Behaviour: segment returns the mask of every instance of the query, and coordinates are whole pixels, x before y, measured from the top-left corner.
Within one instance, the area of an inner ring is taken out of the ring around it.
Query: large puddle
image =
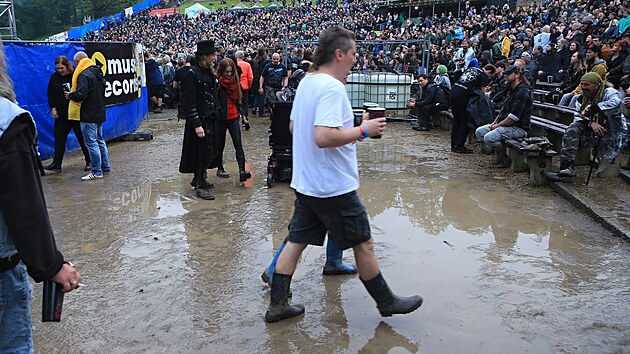
[[[110,148],[114,174],[94,183],[79,182],[80,171],[64,167],[64,174],[45,178],[47,200],[58,243],[67,258],[77,263],[88,287],[66,296],[61,324],[39,323],[41,286],[37,286],[33,304],[37,352],[178,353],[286,353],[290,352],[327,353],[615,353],[630,352],[630,247],[552,193],[509,187],[501,177],[462,172],[457,165],[464,163],[435,145],[447,146],[445,133],[417,134],[400,124],[388,127],[391,136],[359,146],[359,161],[362,183],[359,194],[369,213],[378,261],[391,287],[400,295],[421,294],[426,303],[414,314],[381,319],[374,304],[356,276],[324,277],[321,272],[325,257],[322,247],[307,247],[293,279],[293,301],[306,305],[305,317],[266,325],[262,318],[270,297],[259,276],[284,238],[293,209],[293,191],[283,182],[268,190],[260,176],[244,188],[232,179],[221,180],[211,175],[216,201],[197,201],[189,185],[191,176],[177,174],[183,123],[146,121],[143,128],[159,132],[153,142],[114,144]],[[244,137],[248,158],[257,176],[266,175],[266,124],[259,119]],[[234,151],[228,147],[225,153],[227,171],[235,175]],[[345,261],[353,262],[352,251],[347,251]]]

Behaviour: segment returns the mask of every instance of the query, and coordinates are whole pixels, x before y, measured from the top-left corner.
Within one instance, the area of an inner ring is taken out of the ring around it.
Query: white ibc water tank
[[[378,103],[380,107],[383,107],[389,110],[396,110],[405,109],[408,100],[411,94],[412,75],[408,74],[400,74],[379,72],[381,73],[373,73],[366,75],[365,82],[365,95],[364,97],[366,101]]]
[[[366,75],[362,73],[351,73],[348,77],[346,81],[346,90],[352,106],[354,108],[361,108],[365,99],[365,87],[364,89]]]

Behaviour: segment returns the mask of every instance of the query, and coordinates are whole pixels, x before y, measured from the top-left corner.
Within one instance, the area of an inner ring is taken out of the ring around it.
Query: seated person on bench
[[[448,110],[450,106],[450,89],[443,84],[439,84],[435,82],[430,82],[426,74],[419,74],[418,81],[421,88],[418,92],[417,99],[408,101],[408,107],[415,107],[417,122],[412,122],[412,129],[419,131],[427,131],[431,129],[430,115],[435,112]]]
[[[599,158],[598,172],[604,170],[619,154],[627,137],[627,128],[625,119],[621,112],[621,99],[618,91],[613,88],[606,88],[604,80],[596,72],[590,72],[581,77],[581,86],[582,92],[576,103],[576,107],[581,114],[581,118],[570,124],[563,137],[560,156],[560,171],[556,173],[547,173],[547,177],[554,181],[570,181],[570,177],[574,176],[574,164],[577,151],[579,146],[598,146],[599,150],[595,152],[595,157]]]
[[[505,70],[504,74],[509,90],[508,97],[497,118],[492,124],[484,125],[478,128],[475,133],[478,141],[483,141],[489,148],[494,149],[497,157],[496,164],[502,167],[509,167],[511,162],[506,152],[506,148],[503,142],[509,139],[518,139],[526,137],[530,128],[531,111],[533,102],[531,96],[529,84],[523,76],[521,69],[517,65],[512,65]]]

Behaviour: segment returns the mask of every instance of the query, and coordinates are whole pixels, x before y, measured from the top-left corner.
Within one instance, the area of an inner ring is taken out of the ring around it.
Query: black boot
[[[239,173],[239,180],[240,182],[244,182],[248,180],[247,179],[251,178],[251,173],[247,171],[243,170],[240,170]]]
[[[389,317],[395,314],[406,314],[414,311],[421,306],[423,300],[421,296],[417,295],[409,297],[399,297],[392,293],[381,273],[379,273],[376,277],[368,281],[361,279],[361,280],[369,293],[376,302],[380,313],[384,317]]]
[[[295,317],[304,314],[304,305],[290,305],[288,302],[288,295],[292,276],[290,275],[279,274],[274,272],[273,276],[273,280],[271,283],[271,297],[270,304],[264,318],[266,322],[276,322],[283,319]]]

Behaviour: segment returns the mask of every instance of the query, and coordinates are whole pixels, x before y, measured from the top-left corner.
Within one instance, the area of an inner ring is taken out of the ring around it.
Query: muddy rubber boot
[[[281,320],[298,316],[304,314],[304,305],[290,305],[288,302],[288,294],[292,276],[290,275],[279,274],[274,272],[273,277],[273,281],[271,287],[271,297],[270,304],[264,318],[266,322],[276,322]]]
[[[358,269],[352,266],[344,264],[342,259],[343,251],[329,238],[328,240],[326,254],[327,259],[323,271],[323,275],[339,275],[356,274]]]
[[[418,295],[407,297],[400,297],[392,293],[381,273],[379,273],[376,277],[368,281],[361,279],[361,280],[369,293],[377,303],[377,307],[380,313],[384,317],[389,317],[395,314],[406,314],[414,311],[420,307],[423,301],[422,297]]]

